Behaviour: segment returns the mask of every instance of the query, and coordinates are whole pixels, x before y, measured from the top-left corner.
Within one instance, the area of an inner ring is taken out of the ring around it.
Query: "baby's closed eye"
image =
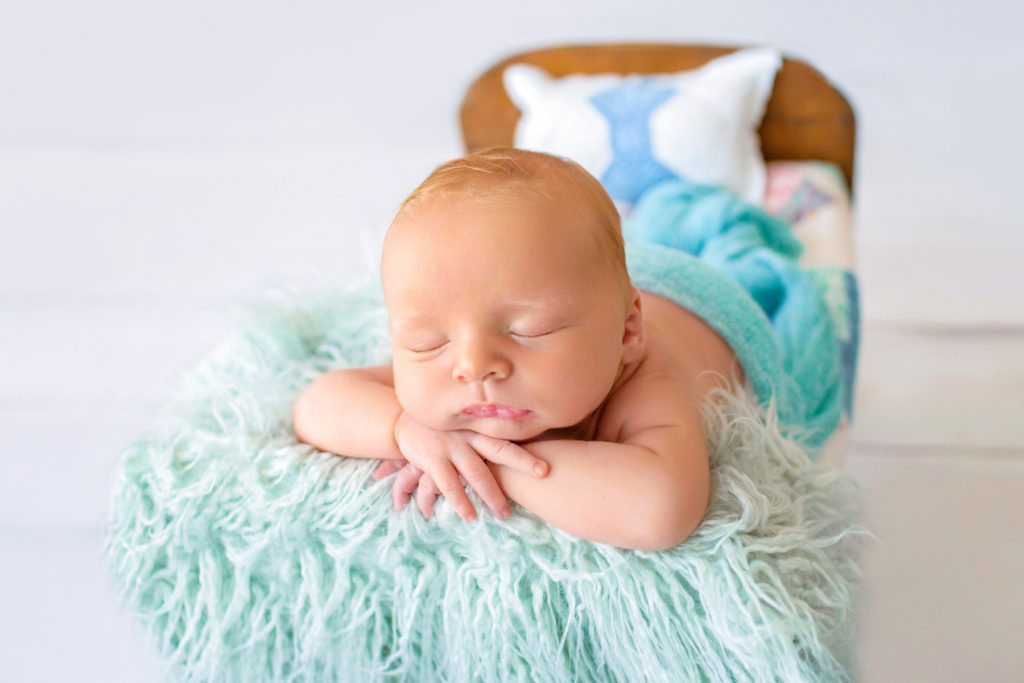
[[[440,337],[434,337],[430,338],[411,340],[402,344],[405,349],[415,354],[428,354],[442,350],[449,342],[448,338]]]
[[[535,338],[544,337],[555,333],[567,327],[567,324],[561,321],[547,320],[526,320],[522,321],[517,321],[511,324],[508,330],[509,334],[514,337],[527,338]]]
[[[509,330],[509,334],[514,337],[527,338],[537,338],[547,336],[557,331],[557,329],[537,328],[514,328]]]

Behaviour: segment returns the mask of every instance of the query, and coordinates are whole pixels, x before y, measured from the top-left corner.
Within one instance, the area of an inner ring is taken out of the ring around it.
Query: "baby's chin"
[[[493,438],[517,442],[528,441],[534,439],[547,431],[547,426],[535,423],[531,420],[520,420],[489,418],[475,418],[456,428],[468,429]]]
[[[593,436],[590,429],[593,413],[586,416],[580,421],[563,426],[551,424],[535,412],[527,417],[518,419],[463,416],[463,415],[440,418],[436,415],[419,420],[423,424],[442,431],[469,430],[492,438],[522,443],[552,439],[575,439],[592,440]]]
[[[494,438],[511,441],[522,444],[539,441],[550,440],[594,440],[593,425],[590,420],[584,420],[568,426],[558,427],[536,421],[524,424],[513,421],[483,420],[475,420],[476,424],[463,426],[458,428],[468,429]]]
[[[497,439],[519,442],[532,440],[548,431],[550,426],[543,423],[535,413],[523,419],[499,418],[488,418],[457,415],[453,416],[424,415],[419,417],[412,413],[408,414],[420,423],[437,430],[446,431],[468,430]]]

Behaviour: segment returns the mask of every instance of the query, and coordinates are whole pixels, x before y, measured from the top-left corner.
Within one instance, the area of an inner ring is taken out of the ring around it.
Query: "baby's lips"
[[[485,418],[521,419],[530,414],[530,410],[499,404],[476,404],[463,409],[462,414],[472,417]]]

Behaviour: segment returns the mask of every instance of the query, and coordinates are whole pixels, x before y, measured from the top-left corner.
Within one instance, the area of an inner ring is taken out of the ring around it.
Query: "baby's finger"
[[[477,517],[475,510],[464,488],[460,483],[458,474],[450,461],[439,459],[429,473],[434,483],[463,520],[468,521],[475,521]]]
[[[434,504],[439,494],[440,496],[440,491],[429,474],[423,473],[419,480],[416,495],[417,506],[425,519],[430,519],[434,511]]]
[[[422,472],[410,463],[400,470],[394,481],[392,491],[393,502],[395,511],[404,509],[417,485]]]
[[[511,511],[504,495],[493,474],[477,453],[471,448],[467,446],[458,449],[452,455],[452,461],[466,481],[498,518],[504,520],[510,515]]]
[[[373,476],[374,480],[379,480],[401,469],[407,462],[403,459],[389,459],[387,460],[383,460],[374,471]]]
[[[493,463],[505,465],[522,472],[531,474],[539,478],[546,476],[549,470],[548,464],[521,446],[511,441],[495,438],[481,434],[477,434],[470,438],[468,442],[478,454]]]

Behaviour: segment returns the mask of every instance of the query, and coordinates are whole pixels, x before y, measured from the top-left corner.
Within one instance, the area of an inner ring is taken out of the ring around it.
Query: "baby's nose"
[[[485,345],[477,343],[464,345],[459,354],[453,368],[453,379],[459,382],[494,380],[503,379],[509,376],[511,369],[510,363],[501,355]]]

